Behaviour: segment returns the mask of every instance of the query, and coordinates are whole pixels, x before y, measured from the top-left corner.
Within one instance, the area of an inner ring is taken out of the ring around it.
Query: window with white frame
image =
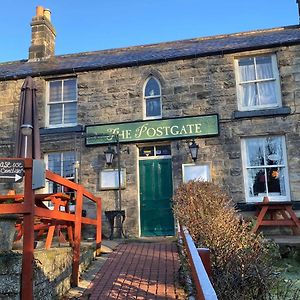
[[[72,181],[74,180],[75,176],[75,167],[76,157],[75,152],[71,151],[67,151],[65,152],[59,152],[49,153],[45,155],[46,160],[47,164],[47,169],[63,177]],[[48,184],[48,192],[50,193],[63,192],[63,188],[54,183],[49,181]]]
[[[239,110],[243,111],[250,110],[273,108],[281,106],[281,97],[279,75],[276,57],[273,53],[269,55],[264,55],[260,56],[239,58],[235,60],[238,101]]]
[[[159,82],[155,77],[151,76],[146,80],[144,88],[144,119],[155,119],[160,118],[162,117],[162,113],[161,92],[161,87]]]
[[[77,82],[76,78],[68,78],[70,79],[54,80],[48,82],[48,89],[47,122],[47,127],[60,127],[73,126],[77,124]]]
[[[283,136],[269,136],[265,137],[246,138],[242,140],[242,152],[244,171],[244,179],[246,195],[246,202],[257,202],[262,201],[264,196],[268,196],[271,201],[284,201],[289,200],[288,173],[287,170],[287,161],[285,147],[285,141]]]

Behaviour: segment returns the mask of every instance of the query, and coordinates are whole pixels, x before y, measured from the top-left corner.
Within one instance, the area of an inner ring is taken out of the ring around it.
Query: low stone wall
[[[60,299],[71,287],[72,257],[72,249],[69,247],[63,247],[61,248],[53,248],[49,250],[40,249],[34,251],[34,272],[33,276],[34,280],[33,286],[34,296],[34,300],[47,300]],[[0,253],[0,299],[11,300],[20,300],[21,283],[22,261],[22,251],[11,251]],[[94,257],[95,249],[95,244],[83,244],[81,248],[80,269],[81,272],[87,269]]]

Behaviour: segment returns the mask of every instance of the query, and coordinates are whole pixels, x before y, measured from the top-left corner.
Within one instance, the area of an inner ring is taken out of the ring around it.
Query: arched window
[[[161,87],[159,82],[155,77],[151,76],[146,80],[144,88],[144,119],[154,119],[161,118],[162,116],[161,92]]]

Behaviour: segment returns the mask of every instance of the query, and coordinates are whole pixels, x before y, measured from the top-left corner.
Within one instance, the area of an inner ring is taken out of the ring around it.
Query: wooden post
[[[97,214],[96,218],[97,222],[96,229],[96,254],[97,256],[101,255],[101,242],[102,238],[101,234],[102,234],[101,230],[102,226],[102,214],[101,199],[99,198],[96,199]]]
[[[45,249],[48,250],[50,249],[52,242],[56,226],[52,223],[53,224],[49,226],[48,232],[45,244]],[[59,207],[60,207],[58,202],[56,200],[54,203],[54,207],[53,211],[59,211]]]
[[[25,210],[29,212],[29,213],[24,214],[24,223],[23,230],[24,228],[23,245],[22,268],[22,275],[21,298],[23,300],[33,300],[33,270],[34,248],[34,192],[32,188],[32,159],[25,158],[25,172],[24,195],[24,202]]]
[[[78,189],[76,195],[76,201],[75,218],[74,239],[73,257],[72,278],[72,286],[74,287],[78,286],[79,276],[80,253],[81,229],[82,214],[83,200],[83,187],[79,185],[78,184]]]
[[[201,259],[205,269],[209,277],[213,276],[212,275],[212,272],[210,256],[210,250],[207,248],[197,248],[198,253]]]

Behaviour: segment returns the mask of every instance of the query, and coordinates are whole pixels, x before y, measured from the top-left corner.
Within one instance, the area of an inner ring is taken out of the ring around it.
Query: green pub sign
[[[196,137],[215,136],[219,134],[218,115],[214,114],[212,115],[207,115],[192,117],[174,118],[170,119],[154,120],[134,122],[109,124],[86,126],[86,132],[87,136],[86,141],[86,145],[108,144],[114,142],[117,135],[121,143],[142,141],[161,140],[175,139]]]

